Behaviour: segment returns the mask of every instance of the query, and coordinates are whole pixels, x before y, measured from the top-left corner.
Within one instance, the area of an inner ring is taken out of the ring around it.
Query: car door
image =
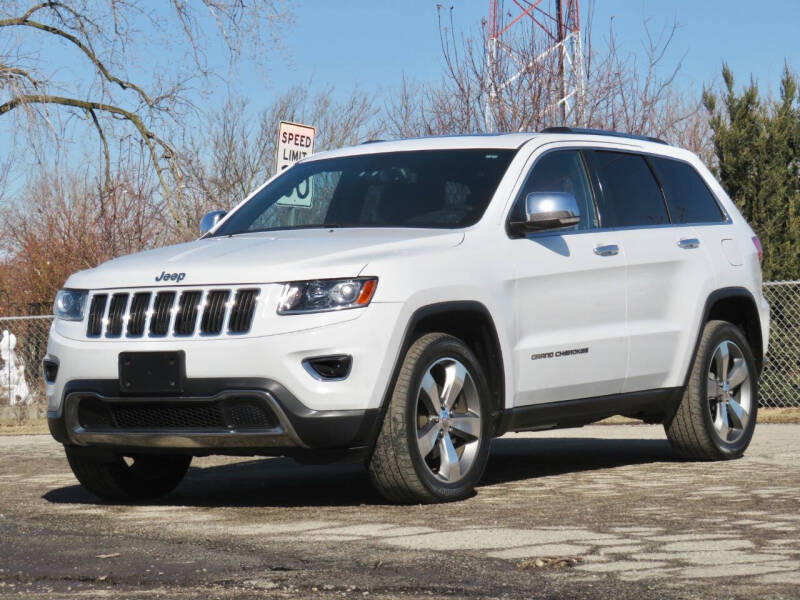
[[[530,234],[509,241],[509,256],[514,265],[513,304],[516,338],[514,353],[516,381],[516,405],[528,405],[621,393],[625,377],[627,357],[627,345],[625,333],[625,258],[617,243],[616,232],[599,229],[593,190],[581,151],[574,149],[560,149],[547,152],[537,157],[519,193],[509,218],[514,221],[524,218],[524,199],[530,192],[567,192],[575,196],[581,211],[581,223],[571,228]]]
[[[628,363],[623,392],[630,392],[679,386],[689,338],[694,332],[700,298],[705,298],[713,283],[713,272],[699,242],[697,232],[688,224],[671,222],[664,194],[648,157],[640,153],[599,150],[594,150],[587,154],[598,181],[598,203],[603,228],[611,228],[627,262],[627,307]]]

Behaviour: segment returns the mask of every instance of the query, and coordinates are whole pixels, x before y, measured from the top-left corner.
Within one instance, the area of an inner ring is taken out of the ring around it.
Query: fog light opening
[[[59,366],[58,360],[54,357],[46,356],[43,360],[43,372],[46,383],[51,384],[55,383],[57,377]]]
[[[352,357],[349,355],[333,355],[310,358],[303,361],[303,366],[314,378],[322,380],[340,380],[344,379],[349,375],[352,365]]]

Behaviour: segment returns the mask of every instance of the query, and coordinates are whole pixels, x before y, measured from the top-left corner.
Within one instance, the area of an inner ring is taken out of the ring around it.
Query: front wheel
[[[185,476],[191,461],[191,456],[177,455],[140,455],[128,457],[120,455],[105,455],[88,452],[84,449],[67,446],[65,448],[67,459],[74,474],[83,487],[93,494],[105,500],[122,501],[148,500],[159,497],[173,490]]]
[[[741,457],[752,438],[756,422],[758,403],[758,385],[755,361],[747,339],[739,328],[728,322],[714,320],[705,324],[691,372],[689,382],[675,416],[665,429],[674,450],[682,457],[703,460],[721,460]]]
[[[491,433],[489,391],[481,366],[471,350],[460,340],[447,334],[431,333],[422,336],[410,347],[403,361],[369,466],[373,482],[382,495],[391,501],[399,503],[429,503],[459,500],[471,495],[484,470],[488,457]]]

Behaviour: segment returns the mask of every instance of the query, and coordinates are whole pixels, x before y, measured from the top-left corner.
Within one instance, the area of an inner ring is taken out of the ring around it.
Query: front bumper
[[[368,308],[343,312],[350,313],[347,321],[335,321],[325,325],[326,320],[344,318],[337,313],[298,316],[315,317],[314,327],[266,336],[227,336],[212,338],[202,336],[155,338],[147,336],[137,339],[75,339],[65,336],[61,327],[64,323],[56,321],[50,332],[47,353],[59,363],[56,381],[47,385],[48,411],[61,414],[68,386],[78,380],[117,380],[119,376],[118,356],[122,352],[161,352],[180,351],[185,354],[186,377],[192,379],[236,379],[261,378],[278,382],[310,409],[318,411],[371,409],[380,406],[395,361],[403,332],[398,319],[403,305],[396,303],[373,303]],[[308,372],[302,362],[313,357],[341,354],[352,356],[352,369],[346,378],[339,380],[320,380]],[[288,316],[283,318],[299,327],[309,321]]]
[[[301,455],[327,450],[348,451],[367,451],[377,431],[379,409],[349,410],[313,410],[306,407],[279,383],[268,379],[237,378],[233,379],[187,379],[183,395],[164,397],[127,397],[120,394],[118,380],[81,380],[69,382],[65,387],[63,411],[48,413],[49,428],[56,440],[64,444],[112,449],[118,451],[182,451],[197,455],[214,454]]]

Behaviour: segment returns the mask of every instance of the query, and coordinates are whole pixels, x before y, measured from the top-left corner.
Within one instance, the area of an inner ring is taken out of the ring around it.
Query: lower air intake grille
[[[145,404],[116,406],[111,409],[114,419],[120,429],[189,429],[202,428],[214,429],[224,428],[224,422],[219,404],[178,406],[150,405]]]
[[[270,429],[276,427],[278,423],[273,412],[263,401],[247,398],[200,402],[190,401],[165,403],[157,402],[132,402],[118,403],[106,402],[92,398],[80,400],[78,412],[78,421],[85,430],[147,430],[152,431],[175,430],[211,430]]]

